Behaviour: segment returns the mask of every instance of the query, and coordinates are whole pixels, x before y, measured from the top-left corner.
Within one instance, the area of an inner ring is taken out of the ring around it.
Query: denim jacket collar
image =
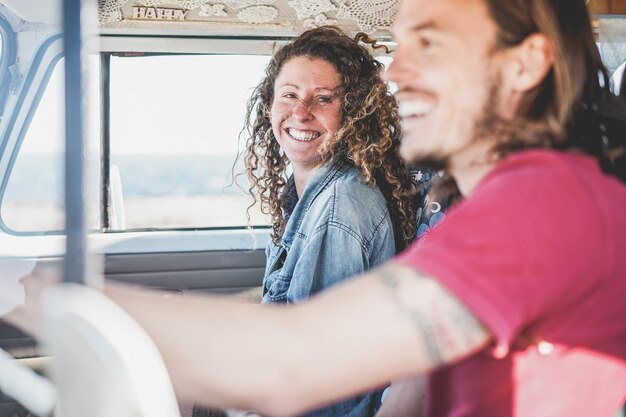
[[[288,223],[281,240],[281,245],[287,249],[289,249],[302,222],[309,209],[319,194],[330,185],[336,177],[340,176],[351,167],[347,163],[329,161],[320,167],[307,184],[300,198],[298,198],[293,175],[289,178],[283,197],[283,205],[284,209],[283,214],[286,220],[293,216],[300,220],[292,224]]]

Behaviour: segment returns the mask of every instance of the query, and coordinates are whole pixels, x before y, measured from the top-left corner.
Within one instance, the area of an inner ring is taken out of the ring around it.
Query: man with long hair
[[[253,409],[267,415],[293,415],[395,381],[403,389],[386,400],[393,416],[415,415],[411,379],[427,373],[426,416],[611,416],[622,406],[626,393],[626,197],[624,162],[624,103],[609,93],[608,75],[597,55],[585,0],[405,0],[393,29],[398,45],[387,78],[397,84],[404,138],[399,151],[406,160],[428,162],[447,171],[446,186],[456,186],[464,198],[450,210],[445,222],[389,263],[296,307],[255,307],[207,297],[162,300],[161,296],[120,288],[109,288],[106,293],[126,309],[146,329],[160,349],[180,397],[217,406]]]
[[[180,300],[193,313],[175,318],[208,335],[219,335],[222,344],[188,343],[179,347],[153,316],[150,297],[140,302],[125,291],[110,293],[144,324],[162,350],[181,393],[204,392],[202,400],[222,406],[242,406],[272,415],[294,414],[364,390],[427,373],[426,416],[610,416],[618,410],[626,396],[626,197],[624,162],[624,103],[610,93],[608,75],[598,56],[585,0],[405,0],[393,30],[398,45],[387,78],[396,83],[404,138],[399,151],[406,160],[445,168],[444,185],[456,187],[465,198],[450,211],[445,222],[391,262],[298,308],[243,311],[245,307],[203,300]],[[410,382],[389,398],[392,415],[412,414]],[[193,378],[181,357],[209,357]],[[208,321],[207,317],[237,317],[226,326]],[[253,344],[255,355],[249,355],[244,347]],[[158,303],[159,315],[171,317]],[[223,343],[226,328],[230,343]]]

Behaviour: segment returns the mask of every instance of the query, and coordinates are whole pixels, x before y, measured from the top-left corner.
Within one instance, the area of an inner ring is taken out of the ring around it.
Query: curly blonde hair
[[[339,28],[332,26],[323,26],[305,32],[276,52],[267,67],[265,76],[253,92],[247,105],[246,124],[244,129],[249,135],[243,157],[250,186],[249,191],[254,200],[250,208],[259,201],[262,212],[271,216],[273,242],[277,244],[281,239],[286,223],[283,213],[283,190],[287,183],[286,170],[289,162],[274,136],[269,117],[269,110],[274,97],[274,84],[284,64],[294,58],[302,56],[323,59],[334,66],[341,78],[341,87],[345,94],[341,108],[341,126],[334,137],[325,144],[321,152],[321,160],[325,163],[331,161],[348,163],[360,169],[364,183],[379,187],[386,200],[393,224],[397,251],[405,248],[414,239],[416,228],[416,208],[414,184],[410,177],[409,169],[399,157],[397,152],[400,142],[401,131],[396,101],[381,78],[382,64],[378,62],[361,42],[375,48],[386,48],[364,33],[358,33],[353,40]]]

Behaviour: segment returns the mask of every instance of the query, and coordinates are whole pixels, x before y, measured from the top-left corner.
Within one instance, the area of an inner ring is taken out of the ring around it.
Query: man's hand
[[[36,260],[12,259],[0,259],[0,318],[28,333],[36,337],[40,335],[41,317],[40,300],[43,290],[60,281],[60,273],[56,268],[36,266]]]
[[[0,259],[0,319],[11,312],[17,307],[25,303],[26,297],[24,285],[21,280],[31,274],[35,264],[34,260],[6,259]]]
[[[239,301],[252,304],[260,304],[262,299],[262,286],[258,286],[233,294],[233,298]]]
[[[423,414],[424,401],[426,384],[426,379],[423,375],[415,378],[392,383],[391,387],[389,387],[381,407],[375,417],[421,417]]]

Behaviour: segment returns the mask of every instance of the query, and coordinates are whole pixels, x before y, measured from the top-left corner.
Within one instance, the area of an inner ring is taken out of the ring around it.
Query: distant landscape
[[[232,179],[232,169],[235,155],[199,155],[175,154],[171,155],[128,154],[111,156],[111,163],[118,166],[121,174],[124,195],[129,197],[144,196],[185,195],[242,194],[235,185],[229,187]],[[22,154],[15,165],[10,181],[10,198],[14,201],[48,201],[60,198],[62,190],[62,160],[50,154]],[[249,184],[243,175],[237,180],[242,184]],[[235,174],[241,171],[242,164],[235,169]],[[98,166],[87,166],[91,170],[98,170]]]
[[[157,227],[164,228],[235,226],[246,224],[245,210],[252,200],[232,180],[234,155],[146,155],[127,154],[111,156],[111,162],[120,169],[125,206],[126,224],[128,229]],[[62,228],[63,185],[62,160],[49,154],[22,154],[14,167],[2,204],[2,218],[6,224],[18,230],[44,229],[49,230]],[[90,164],[87,169],[91,171],[91,192],[95,194],[89,200],[97,201],[97,166]],[[258,211],[252,212],[253,224],[265,224],[265,218]],[[243,175],[236,181],[247,189],[249,183]],[[241,164],[234,170],[235,174],[241,171]]]

